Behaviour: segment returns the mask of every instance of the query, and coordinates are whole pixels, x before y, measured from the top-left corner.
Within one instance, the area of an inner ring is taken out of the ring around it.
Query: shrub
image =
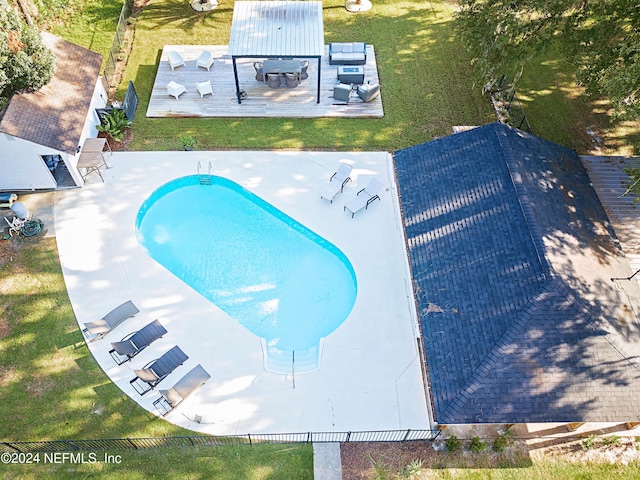
[[[460,449],[461,447],[461,443],[457,436],[453,435],[446,439],[445,444],[448,452],[452,452]]]
[[[620,443],[620,437],[616,435],[611,435],[613,436],[606,436],[601,439],[601,441],[602,445],[606,446],[610,446],[619,445]]]
[[[513,433],[511,430],[507,430],[501,434],[494,440],[493,445],[493,450],[497,452],[504,452],[505,448],[512,445],[514,441],[513,438]]]
[[[593,449],[596,445],[597,436],[595,434],[591,434],[584,440],[583,441],[581,445],[583,450],[588,450]]]
[[[476,436],[471,440],[470,447],[471,451],[475,453],[479,453],[483,452],[487,450],[487,443],[483,441],[477,436]]]
[[[110,112],[106,113],[102,118],[102,124],[95,126],[98,131],[107,133],[110,136],[117,142],[121,141],[125,134],[125,130],[131,126],[131,121],[127,118],[124,109],[117,109],[113,108]]]
[[[411,479],[416,477],[420,474],[422,469],[423,461],[419,459],[415,459],[403,468],[399,473],[402,478],[406,478]]]

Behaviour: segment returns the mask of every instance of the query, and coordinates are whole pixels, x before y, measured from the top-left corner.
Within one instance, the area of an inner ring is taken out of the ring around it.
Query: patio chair
[[[208,81],[196,83],[197,89],[200,94],[200,95],[202,99],[205,95],[209,94],[213,95],[213,92],[210,80],[206,80]]]
[[[294,88],[298,86],[300,82],[300,74],[296,73],[285,73],[284,75],[286,87],[289,88]]]
[[[101,319],[97,321],[85,323],[82,332],[86,338],[92,342],[102,338],[121,323],[125,320],[139,313],[139,309],[129,300],[115,308]]]
[[[352,170],[352,166],[341,162],[337,171],[331,176],[329,184],[325,190],[321,195],[321,198],[329,200],[331,204],[337,194],[342,192],[345,185],[350,181],[351,181],[350,174]]]
[[[181,55],[177,52],[172,50],[168,52],[168,62],[170,67],[172,71],[176,68],[180,66],[185,66],[185,62]]]
[[[367,209],[369,204],[377,199],[379,200],[378,192],[382,189],[382,184],[375,178],[371,178],[367,186],[359,191],[356,197],[351,200],[344,205],[344,210],[348,210],[352,214],[352,218],[354,217],[355,213],[359,211],[363,208]]]
[[[380,83],[368,83],[366,84],[358,86],[356,92],[359,97],[365,102],[372,100],[377,97],[380,92]]]
[[[7,217],[3,217],[9,226],[9,233],[10,237],[12,237],[14,233],[18,234],[20,230],[24,225],[26,221],[26,220],[21,219],[18,217],[11,217],[11,219]]]
[[[198,67],[205,68],[209,72],[211,67],[214,63],[213,55],[208,51],[203,51],[199,56],[196,61],[197,68]]]
[[[277,73],[267,73],[266,75],[269,88],[279,88],[281,84],[281,75]]]
[[[347,103],[350,99],[352,91],[352,84],[347,84],[339,83],[334,86],[334,100]]]
[[[261,82],[265,82],[266,78],[265,77],[263,62],[256,61],[253,65],[256,72],[256,77],[255,75],[256,80]]]
[[[301,64],[300,81],[307,79],[309,75],[308,74],[309,61],[307,60],[303,60],[302,59]]]
[[[158,385],[161,381],[189,358],[178,346],[174,346],[173,348],[166,352],[160,357],[150,362],[141,369],[134,370],[136,377],[129,382],[139,395],[143,395]]]
[[[152,403],[161,413],[163,417],[184,400],[199,387],[205,383],[211,377],[199,363],[198,365],[191,370],[186,374],[171,388],[167,390],[159,390],[160,397]]]
[[[162,326],[158,320],[155,320],[148,324],[138,331],[131,333],[118,342],[111,342],[112,348],[109,353],[119,366],[135,357],[139,353],[156,340],[160,338],[167,333],[167,330]]]
[[[173,96],[178,100],[179,96],[187,91],[184,85],[178,83],[173,81],[171,81],[167,86],[167,91],[168,95]]]

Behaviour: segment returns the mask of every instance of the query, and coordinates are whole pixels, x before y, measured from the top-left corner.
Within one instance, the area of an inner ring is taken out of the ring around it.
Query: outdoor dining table
[[[280,60],[268,59],[263,62],[263,70],[265,74],[270,73],[276,74],[291,73],[301,73],[302,69],[302,62],[299,60]]]

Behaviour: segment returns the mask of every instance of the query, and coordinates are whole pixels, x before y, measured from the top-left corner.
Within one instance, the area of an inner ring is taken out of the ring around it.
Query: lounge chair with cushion
[[[378,194],[382,188],[382,184],[375,178],[371,178],[367,186],[359,191],[356,197],[345,204],[344,209],[349,211],[352,215],[352,219],[357,212],[363,208],[367,209],[370,203],[379,198]]]
[[[167,330],[162,326],[158,320],[155,320],[148,324],[141,329],[128,335],[118,342],[111,342],[112,350],[109,352],[119,366],[130,360],[152,343],[167,333]]]
[[[129,382],[140,395],[143,395],[152,389],[166,377],[189,358],[178,346],[174,346],[173,348],[166,352],[160,357],[150,362],[141,369],[134,370],[136,377]]]
[[[159,390],[160,397],[152,403],[161,413],[163,417],[184,400],[200,386],[204,384],[211,377],[200,364],[199,364],[181,378],[173,387],[167,390]]]
[[[207,51],[203,51],[199,56],[196,61],[197,68],[198,67],[204,68],[208,71],[210,71],[211,66],[214,64],[214,60],[212,55],[211,52]]]
[[[329,200],[331,204],[337,194],[342,192],[345,185],[351,180],[350,175],[352,170],[352,166],[341,162],[337,171],[331,176],[329,184],[325,190],[321,195],[321,198]]]
[[[177,52],[172,50],[168,52],[168,62],[170,67],[172,71],[176,68],[180,66],[185,66],[185,62],[181,55]]]
[[[102,338],[121,323],[125,320],[139,313],[139,309],[130,300],[120,305],[107,314],[102,319],[92,322],[85,323],[82,331],[85,337],[92,342]]]

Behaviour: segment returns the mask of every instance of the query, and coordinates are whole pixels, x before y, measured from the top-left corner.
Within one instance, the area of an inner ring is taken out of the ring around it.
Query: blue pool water
[[[338,248],[274,207],[232,181],[212,175],[210,185],[200,185],[198,176],[189,176],[174,180],[157,189],[141,206],[136,221],[136,231],[139,242],[153,258],[252,332],[265,340],[267,345],[276,351],[296,351],[316,348],[321,340],[344,322],[354,305],[357,291],[356,275],[348,259]]]

